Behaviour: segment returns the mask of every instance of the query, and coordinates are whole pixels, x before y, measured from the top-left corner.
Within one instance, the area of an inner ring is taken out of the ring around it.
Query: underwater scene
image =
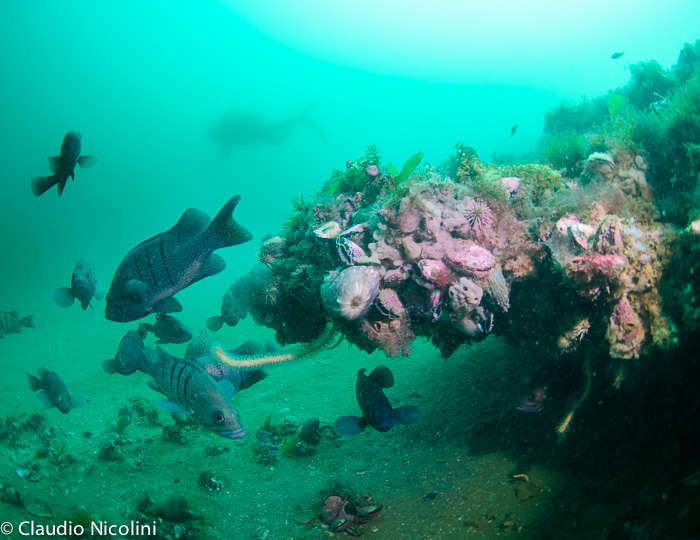
[[[700,4],[691,0],[591,2],[345,1],[61,2],[0,2],[0,118],[0,222],[0,538],[312,539],[358,537],[383,539],[544,538],[700,538]]]

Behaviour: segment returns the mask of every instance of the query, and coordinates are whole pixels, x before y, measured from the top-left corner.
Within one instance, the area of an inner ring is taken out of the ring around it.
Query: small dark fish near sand
[[[218,381],[225,379],[233,384],[236,392],[243,390],[264,379],[268,376],[267,372],[261,368],[253,369],[236,368],[223,363],[214,352],[215,347],[204,329],[200,335],[193,339],[188,346],[185,353],[185,359],[195,363],[201,367],[211,376]],[[275,352],[281,348],[273,339],[264,344],[250,339],[228,353],[237,356],[249,356]]]
[[[131,331],[121,341],[115,358],[103,362],[103,369],[110,374],[117,372],[126,376],[140,370],[154,379],[148,383],[151,388],[165,395],[169,399],[158,401],[159,406],[170,413],[191,414],[204,426],[218,435],[232,439],[243,438],[245,434],[238,411],[234,409],[230,401],[235,392],[233,384],[228,380],[216,381],[198,365],[187,360],[173,356],[159,346],[155,350],[142,347],[142,338],[138,332]]]
[[[36,328],[36,325],[34,315],[31,315],[21,318],[17,309],[9,312],[0,311],[0,338],[4,338],[4,334],[19,333],[23,327],[32,328]]]
[[[383,390],[394,385],[394,378],[390,369],[383,365],[379,365],[371,372],[369,376],[365,375],[366,369],[359,369],[356,387],[356,394],[358,403],[362,412],[362,417],[350,416],[344,416],[337,419],[333,427],[337,434],[343,436],[351,436],[360,433],[367,425],[381,432],[389,431],[396,423],[404,425],[411,425],[419,421],[422,415],[417,407],[408,405],[396,408],[392,407]]]
[[[521,412],[534,413],[540,412],[547,406],[573,393],[581,379],[580,364],[561,363],[559,364],[548,364],[536,372],[529,381],[523,394],[516,408]]]
[[[106,318],[116,322],[127,322],[137,320],[153,313],[169,313],[182,311],[182,306],[173,296],[181,290],[206,277],[214,275],[224,270],[225,264],[222,258],[212,252],[218,249],[247,242],[252,238],[251,233],[233,219],[233,213],[241,197],[237,195],[231,198],[211,222],[207,214],[195,209],[187,209],[174,227],[139,244],[126,255],[118,267],[107,295]]]
[[[81,155],[81,134],[76,131],[69,131],[64,138],[61,146],[60,155],[48,158],[50,170],[55,174],[47,177],[36,177],[32,179],[31,184],[32,193],[36,196],[39,196],[55,185],[58,185],[58,193],[60,197],[66,185],[68,177],[75,179],[75,174],[74,172],[76,164],[83,168],[88,168],[96,165],[98,160],[95,156],[87,155]]]
[[[611,55],[611,59],[615,60],[620,58],[626,53],[622,52],[616,52]]]
[[[94,298],[101,301],[105,296],[106,291],[104,286],[101,281],[97,278],[94,264],[81,259],[76,264],[72,275],[70,287],[63,287],[56,289],[52,295],[52,299],[58,306],[66,308],[72,306],[76,298],[79,301],[83,310],[87,310],[88,307],[93,307],[90,302]]]
[[[158,344],[166,344],[170,343],[179,344],[185,343],[191,340],[193,336],[192,331],[185,324],[175,317],[169,315],[157,314],[155,324],[142,323],[139,325],[145,331],[153,333],[159,339],[155,342]]]
[[[85,398],[79,394],[70,394],[66,385],[56,372],[49,371],[45,368],[41,367],[38,371],[38,377],[27,373],[29,385],[32,391],[37,392],[36,397],[41,406],[47,409],[55,407],[63,414],[67,414],[73,409],[85,405]]]

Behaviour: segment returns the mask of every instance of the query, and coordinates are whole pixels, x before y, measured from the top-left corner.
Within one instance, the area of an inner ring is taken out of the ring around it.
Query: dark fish
[[[206,321],[207,328],[212,331],[219,331],[225,324],[231,327],[235,326],[243,318],[247,315],[247,309],[235,298],[232,288],[228,288],[224,294],[222,301],[221,316],[215,316],[209,317]]]
[[[172,343],[177,344],[185,343],[191,340],[193,335],[190,329],[178,319],[169,315],[157,314],[155,324],[151,324],[143,323],[139,325],[144,330],[152,333],[159,338],[155,343],[162,344]]]
[[[211,222],[206,214],[196,209],[187,209],[174,227],[143,242],[130,251],[121,262],[112,281],[107,297],[106,318],[118,322],[127,322],[139,319],[153,313],[179,312],[183,309],[173,295],[197,281],[220,272],[226,267],[222,258],[212,253],[217,249],[242,243],[252,239],[251,233],[233,219],[233,212],[240,199],[238,195],[231,198]]]
[[[261,368],[255,369],[246,369],[236,368],[223,363],[214,352],[215,347],[204,329],[200,334],[190,342],[185,353],[185,359],[196,363],[217,381],[228,380],[233,384],[236,392],[243,390],[262,380],[268,376],[267,372]],[[228,353],[239,356],[244,355],[257,355],[279,350],[279,346],[273,339],[264,344],[250,339]]]
[[[518,125],[516,124],[512,126],[510,137],[514,137],[512,136],[516,133],[518,126]]]
[[[81,395],[77,394],[69,395],[67,387],[63,380],[55,373],[41,367],[38,371],[38,377],[32,375],[27,373],[28,380],[31,390],[37,392],[36,397],[41,406],[48,409],[55,406],[62,414],[67,414],[73,409],[84,405],[86,399]]]
[[[547,405],[571,394],[574,390],[581,377],[580,365],[562,362],[558,364],[548,364],[536,372],[529,381],[523,394],[517,406],[517,410],[524,412],[535,413],[544,409]]]
[[[103,369],[110,374],[116,372],[126,375],[139,371],[153,377],[148,386],[165,395],[168,399],[159,401],[159,405],[168,412],[182,414],[192,414],[204,426],[220,436],[232,439],[242,438],[245,434],[238,411],[232,407],[230,399],[236,391],[230,381],[225,380],[217,382],[197,364],[171,355],[159,346],[154,350],[139,347],[138,334],[127,335],[121,340],[116,357],[103,363]]]
[[[86,310],[88,306],[92,307],[90,302],[93,297],[98,300],[102,300],[105,295],[105,288],[101,281],[97,278],[94,264],[88,262],[81,258],[77,263],[73,272],[71,282],[71,288],[63,287],[56,289],[52,295],[53,301],[61,307],[68,307],[72,306],[76,298],[80,303],[82,308]]]
[[[326,136],[312,119],[310,113],[314,106],[313,104],[297,115],[284,121],[272,122],[266,121],[261,114],[252,112],[234,112],[223,116],[209,131],[210,138],[220,146],[220,153],[222,158],[226,158],[234,147],[249,145],[267,144],[278,145],[283,144],[296,127],[302,125],[308,126],[322,141],[326,141]]]
[[[625,53],[623,52],[616,52],[611,55],[611,59],[613,59],[613,60],[621,58]]]
[[[64,138],[61,146],[60,155],[55,157],[48,157],[50,170],[54,173],[52,176],[44,177],[36,177],[32,179],[31,184],[32,193],[36,196],[41,195],[53,186],[58,184],[58,194],[61,195],[65,187],[68,177],[71,177],[74,181],[74,171],[76,164],[83,168],[88,168],[97,164],[97,160],[96,156],[86,155],[81,156],[81,134],[76,131],[69,131]]]
[[[343,436],[350,436],[361,432],[367,425],[381,432],[389,431],[397,423],[405,425],[410,425],[420,420],[422,415],[419,409],[413,406],[404,406],[393,409],[383,390],[394,385],[393,373],[385,365],[379,365],[366,377],[366,369],[359,369],[356,387],[356,397],[362,413],[362,417],[348,416],[340,417],[334,424],[334,429],[337,434]]]
[[[17,333],[21,332],[22,327],[36,328],[35,320],[33,315],[20,318],[18,309],[8,312],[0,311],[0,338],[3,338],[5,334]]]

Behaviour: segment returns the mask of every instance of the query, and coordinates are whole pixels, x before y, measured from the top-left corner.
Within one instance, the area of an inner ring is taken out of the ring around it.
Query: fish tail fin
[[[66,287],[60,287],[53,292],[51,297],[54,303],[61,307],[66,308],[72,306],[75,300],[75,296],[70,288]]]
[[[235,221],[232,214],[241,198],[239,194],[230,199],[213,220],[209,228],[220,240],[222,247],[230,246],[240,244],[251,240],[253,236],[247,229]]]
[[[148,361],[144,351],[135,341],[128,339],[121,342],[115,358],[106,360],[102,365],[103,369],[109,374],[118,373],[125,375],[129,375],[137,371],[143,370]]]
[[[21,319],[21,325],[28,328],[36,328],[35,316],[33,314],[25,317]]]
[[[45,177],[36,177],[31,180],[31,186],[32,192],[35,196],[39,196],[46,192],[49,189],[60,182],[60,177],[58,173]]]

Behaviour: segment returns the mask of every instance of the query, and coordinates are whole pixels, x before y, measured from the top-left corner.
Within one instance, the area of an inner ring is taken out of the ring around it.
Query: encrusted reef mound
[[[565,352],[576,347],[590,329],[607,339],[610,355],[624,360],[638,357],[647,345],[665,346],[673,339],[674,327],[663,312],[657,287],[678,232],[658,220],[650,188],[645,179],[646,158],[627,149],[592,154],[582,167],[578,178],[569,178],[543,164],[501,166],[483,165],[472,148],[457,144],[457,152],[441,167],[417,167],[422,154],[411,157],[400,173],[391,164],[383,166],[374,146],[344,171],[336,171],[317,196],[293,200],[295,209],[279,236],[264,241],[259,256],[261,264],[243,279],[248,289],[246,308],[258,323],[274,328],[281,343],[308,341],[321,332],[330,316],[348,341],[369,353],[379,348],[389,356],[408,355],[415,337],[429,338],[447,357],[460,345],[482,339],[493,331],[520,341],[536,342]],[[545,324],[535,331],[522,332],[530,313]]]

